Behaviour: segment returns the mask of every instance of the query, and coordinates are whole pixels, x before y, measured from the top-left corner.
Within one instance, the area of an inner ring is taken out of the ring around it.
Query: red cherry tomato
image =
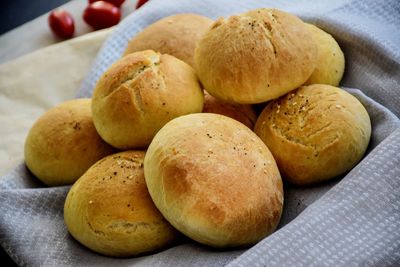
[[[147,0],[138,0],[137,4],[136,5],[136,9],[140,8],[141,6],[147,2],[149,1]]]
[[[95,29],[101,29],[110,27],[119,23],[121,15],[119,8],[107,2],[103,1],[96,1],[88,6],[84,11],[83,16],[84,21],[89,25]]]
[[[66,11],[61,9],[56,9],[58,10],[53,10],[50,14],[48,18],[48,22],[51,29],[54,34],[59,37],[65,39],[70,38],[73,36],[75,27],[74,26],[74,21],[72,16]]]
[[[119,7],[126,1],[124,0],[105,0],[103,1],[108,2],[112,4],[117,7]],[[100,1],[98,0],[89,0],[89,2],[88,0],[89,4],[93,3],[97,1]]]

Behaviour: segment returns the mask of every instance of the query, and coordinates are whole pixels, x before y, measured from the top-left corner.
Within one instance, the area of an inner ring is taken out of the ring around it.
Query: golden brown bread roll
[[[105,255],[120,257],[132,256],[162,248],[174,241],[178,232],[164,219],[151,200],[146,185],[143,172],[143,164],[144,152],[138,151],[126,151],[106,157],[95,164],[73,185],[67,196],[64,208],[64,219],[69,231],[75,239],[92,250]]]
[[[257,119],[257,116],[251,105],[232,104],[221,100],[216,98],[205,92],[204,97],[204,102],[203,113],[213,113],[223,115],[229,117],[238,121],[242,123],[251,129],[253,129],[255,123]]]
[[[331,35],[315,26],[311,24],[306,24],[311,31],[316,44],[318,48],[318,56],[317,65],[310,78],[306,81],[305,85],[316,84],[328,84],[334,86],[338,86],[343,76],[345,65],[345,60],[344,55],[340,47],[336,41]]]
[[[49,110],[37,120],[30,130],[25,143],[25,162],[30,171],[38,178],[47,185],[52,186],[71,184],[77,180],[90,166],[103,157],[112,153],[114,149],[103,141],[97,133],[93,123],[91,111],[91,99],[76,99],[65,102]]]
[[[240,15],[232,16],[227,19],[218,19],[206,33],[200,41],[195,51],[195,58],[196,70],[202,83],[207,91],[212,95],[230,102],[243,103],[261,103],[281,96],[303,84],[310,76],[316,66],[317,56],[317,48],[308,27],[296,16],[274,9],[257,9]]]
[[[214,21],[209,18],[200,15],[188,13],[190,14],[179,14],[166,17],[150,25],[130,40],[126,49],[124,55],[134,52],[150,49],[164,54],[168,54],[180,59],[193,67],[194,65],[194,51],[197,44],[201,37]]]
[[[371,133],[371,126],[369,116],[362,104],[353,96],[343,90],[332,86],[316,84],[318,85],[304,86],[274,101],[270,102],[258,118],[255,128],[255,132],[266,144],[274,156],[283,177],[295,184],[308,184],[333,178],[353,168],[364,154],[368,145]]]
[[[184,62],[169,55],[162,55],[150,50],[129,54],[115,63],[102,75],[94,89],[92,107],[94,123],[99,134],[106,142],[117,148],[124,149],[146,147],[151,141],[156,132],[168,121],[178,116],[202,111],[203,105],[203,93],[193,69]]]
[[[145,177],[149,192],[155,204],[167,220],[177,229],[189,237],[201,243],[216,247],[233,247],[254,244],[272,232],[278,224],[282,212],[283,198],[282,182],[274,159],[266,146],[252,131],[242,124],[225,116],[208,113],[199,113],[179,117],[166,124],[157,134],[150,145],[145,157],[144,165]]]

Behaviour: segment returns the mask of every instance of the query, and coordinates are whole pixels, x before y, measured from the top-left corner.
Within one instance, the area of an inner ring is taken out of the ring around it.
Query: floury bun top
[[[197,73],[206,90],[212,95],[229,102],[254,104],[277,98],[302,85],[310,76],[316,67],[317,57],[317,47],[309,28],[296,16],[274,9],[257,9],[238,15],[232,16],[226,19],[221,18],[217,20],[199,42],[195,52],[195,64]]]

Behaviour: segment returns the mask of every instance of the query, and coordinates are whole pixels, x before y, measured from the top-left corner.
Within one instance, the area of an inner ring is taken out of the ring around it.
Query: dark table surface
[[[13,0],[9,1],[3,1],[2,6],[0,10],[0,35],[13,29],[43,14],[69,1],[70,0],[36,0],[32,1],[22,0]]]

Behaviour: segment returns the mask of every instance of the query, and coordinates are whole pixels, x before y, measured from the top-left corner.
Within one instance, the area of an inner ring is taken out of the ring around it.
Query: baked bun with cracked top
[[[318,84],[328,84],[334,86],[338,86],[343,76],[345,67],[345,60],[344,55],[340,47],[334,38],[328,33],[311,24],[306,24],[311,31],[316,44],[318,48],[318,56],[317,65],[314,71],[310,77],[306,82],[305,85]]]
[[[260,115],[256,123],[255,132],[265,143],[271,151],[275,158],[282,176],[292,183],[301,185],[313,183],[330,179],[344,173],[352,168],[360,161],[366,150],[369,143],[371,132],[371,125],[369,116],[365,108],[354,96],[339,88],[328,85],[317,84],[317,85],[304,86],[276,100],[270,102]]]
[[[37,120],[30,130],[26,139],[24,150],[26,164],[30,171],[39,179],[47,185],[52,186],[71,184],[77,180],[90,166],[100,159],[114,152],[113,148],[103,141],[96,131],[92,117],[90,99],[75,99],[63,103],[49,110]]]
[[[242,123],[251,129],[253,129],[256,121],[257,120],[257,116],[252,106],[243,104],[234,104],[223,101],[212,96],[205,91],[204,94],[204,102],[203,113],[213,113],[223,115],[229,117],[238,121]]]
[[[152,201],[147,189],[143,172],[143,164],[144,152],[138,151],[124,151],[104,158],[91,167],[72,187],[67,196],[64,208],[64,219],[69,231],[75,239],[92,250],[105,255],[117,257],[123,257],[132,256],[160,249],[172,243],[179,233],[165,220]]]
[[[265,144],[246,126],[228,117],[216,114],[206,113],[199,113],[179,117],[166,124],[157,134],[148,148],[145,158],[144,165],[145,177],[149,192],[155,204],[167,220],[177,229],[189,237],[201,243],[215,247],[234,247],[254,244],[274,231],[280,219],[283,202],[283,192],[281,178],[274,159]]]
[[[134,52],[150,49],[164,54],[168,54],[174,56],[179,59],[194,67],[194,52],[196,45],[202,36],[211,25],[214,22],[210,18],[195,14],[188,13],[186,14],[179,14],[166,17],[150,25],[140,32],[130,40],[126,49],[124,55]]]
[[[227,19],[220,18],[213,24],[200,41],[195,51],[195,60],[196,70],[203,85],[211,95],[229,102],[254,104],[277,98],[300,86],[308,79],[315,68],[317,60],[317,48],[308,27],[297,17],[288,13],[274,9],[257,9],[238,15],[232,16]]]
[[[166,54],[162,55],[151,50],[147,50],[126,55],[111,66],[100,78],[94,90],[92,107],[94,123],[101,137],[108,143],[117,148],[122,149],[145,147],[149,144],[156,133],[165,123],[176,117],[191,113],[201,112],[203,107],[203,93],[194,71],[189,65],[174,57]]]

